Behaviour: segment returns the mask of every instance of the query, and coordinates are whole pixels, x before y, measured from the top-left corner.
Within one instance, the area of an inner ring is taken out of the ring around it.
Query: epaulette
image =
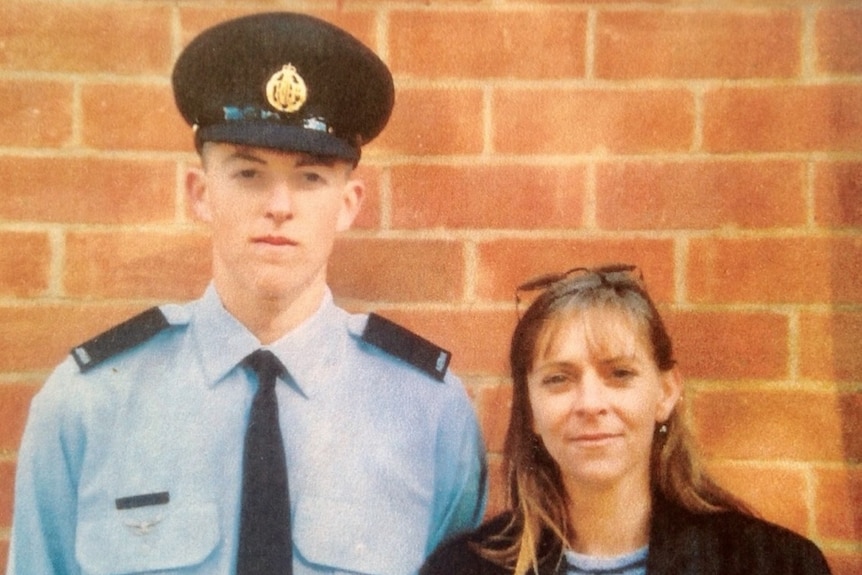
[[[401,326],[376,314],[370,313],[362,336],[363,340],[410,364],[438,380],[443,381],[451,359],[451,353]]]
[[[71,350],[71,354],[83,373],[115,355],[132,348],[146,341],[171,325],[158,307],[153,307],[133,317],[80,345]]]

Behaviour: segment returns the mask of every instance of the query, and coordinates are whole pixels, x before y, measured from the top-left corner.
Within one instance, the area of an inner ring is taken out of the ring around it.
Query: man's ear
[[[681,397],[683,390],[683,379],[677,367],[674,367],[667,371],[661,372],[660,377],[661,393],[656,411],[656,422],[661,423],[667,421]]]
[[[188,168],[185,180],[185,187],[187,203],[192,214],[197,221],[209,223],[212,219],[212,215],[208,198],[206,181],[207,177],[203,168],[198,167]]]
[[[350,229],[360,210],[365,194],[365,187],[364,182],[360,179],[349,179],[345,184],[342,196],[342,202],[337,223],[337,231],[342,232]]]

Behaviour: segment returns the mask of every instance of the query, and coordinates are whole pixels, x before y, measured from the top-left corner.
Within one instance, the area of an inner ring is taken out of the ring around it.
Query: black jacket
[[[739,513],[695,514],[668,502],[659,501],[655,504],[651,528],[647,567],[647,575],[828,575],[830,570],[821,551],[809,540],[782,527]],[[427,561],[419,575],[506,575],[512,572],[479,556],[471,546],[503,531],[512,516],[507,513],[490,520],[474,532],[457,537],[441,545]],[[561,543],[552,535],[545,532],[540,543],[540,550],[545,559],[540,564],[540,575],[557,575],[564,572]]]

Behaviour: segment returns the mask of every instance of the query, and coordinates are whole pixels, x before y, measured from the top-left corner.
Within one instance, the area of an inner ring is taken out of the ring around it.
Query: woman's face
[[[681,383],[675,370],[661,372],[656,365],[645,328],[624,311],[607,307],[569,312],[548,324],[538,339],[531,369],[528,375],[528,393],[533,419],[533,431],[541,438],[546,449],[559,466],[567,489],[607,488],[629,480],[649,482],[649,461],[655,425],[668,418],[681,392]]]

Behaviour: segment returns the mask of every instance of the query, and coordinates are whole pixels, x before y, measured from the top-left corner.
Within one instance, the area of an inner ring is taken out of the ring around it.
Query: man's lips
[[[297,242],[281,236],[264,236],[253,238],[252,242],[256,244],[262,244],[276,246],[284,246],[297,245]]]

